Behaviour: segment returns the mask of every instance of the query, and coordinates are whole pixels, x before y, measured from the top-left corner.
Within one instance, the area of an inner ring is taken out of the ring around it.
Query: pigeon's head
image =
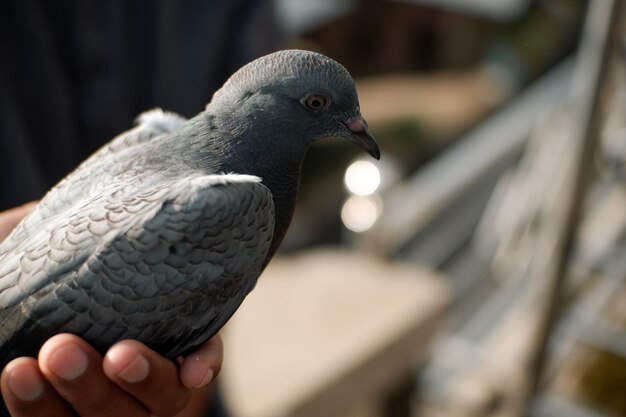
[[[315,140],[330,137],[344,138],[354,143],[376,159],[380,157],[379,147],[360,113],[359,103],[353,79],[342,65],[324,55],[308,51],[286,49],[260,58],[248,64],[235,73],[214,96],[208,108],[237,115],[238,125],[231,128],[241,131],[251,131],[267,140],[277,142],[266,144],[273,147],[296,146],[304,149]]]

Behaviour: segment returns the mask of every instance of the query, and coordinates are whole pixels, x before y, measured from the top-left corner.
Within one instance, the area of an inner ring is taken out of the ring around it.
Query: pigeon
[[[46,339],[61,332],[77,334],[101,352],[122,339],[137,339],[171,360],[191,352],[219,331],[241,304],[276,251],[286,233],[294,211],[302,162],[309,144],[319,139],[333,137],[350,141],[378,160],[380,149],[361,115],[353,78],[341,64],[321,54],[297,49],[272,53],[247,64],[230,77],[214,95],[204,111],[187,120],[176,114],[155,110],[142,114],[133,129],[121,134],[92,155],[46,194],[36,207],[0,246],[0,367],[19,356],[35,356]]]

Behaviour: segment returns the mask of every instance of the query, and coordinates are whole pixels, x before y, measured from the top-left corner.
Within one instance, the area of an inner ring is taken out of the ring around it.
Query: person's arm
[[[129,340],[118,342],[103,357],[82,339],[74,335],[62,334],[51,338],[42,346],[37,359],[24,357],[13,360],[2,370],[0,385],[4,401],[13,417],[63,416],[100,417],[115,415],[132,416],[166,416],[193,417],[202,416],[207,408],[211,389],[209,384],[221,370],[223,351],[221,339],[219,335],[206,342],[200,349],[179,361],[179,367],[137,341]],[[32,210],[33,205],[20,207],[0,213],[0,241],[4,239],[21,219]]]
[[[2,242],[25,216],[31,212],[35,206],[36,206],[37,202],[30,202],[23,205],[4,211],[0,212],[0,242]]]

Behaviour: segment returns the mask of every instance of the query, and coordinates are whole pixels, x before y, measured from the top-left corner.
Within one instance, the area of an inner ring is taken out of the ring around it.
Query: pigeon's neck
[[[184,129],[188,129],[187,133],[181,132],[187,139],[192,138],[183,154],[186,163],[194,165],[194,169],[210,173],[229,172],[259,176],[263,183],[272,193],[275,209],[275,232],[268,259],[277,249],[287,231],[294,212],[302,163],[307,146],[297,146],[303,139],[287,137],[289,132],[283,132],[270,126],[251,126],[248,122],[236,123],[227,117],[220,117],[207,112],[199,115],[189,121]]]
[[[289,132],[285,132],[270,126],[243,129],[237,126],[225,126],[228,133],[237,132],[229,139],[229,154],[228,162],[233,165],[223,167],[225,170],[255,175],[261,178],[263,183],[272,193],[275,209],[275,227],[273,240],[268,255],[267,262],[271,258],[284,238],[293,217],[297,198],[302,164],[306,150],[305,146],[297,146],[302,142],[302,138],[296,137],[290,137]]]

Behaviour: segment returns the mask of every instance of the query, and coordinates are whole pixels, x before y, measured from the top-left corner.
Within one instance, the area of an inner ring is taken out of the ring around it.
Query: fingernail
[[[57,349],[50,355],[49,362],[49,367],[50,371],[60,378],[68,381],[72,381],[82,375],[86,371],[88,364],[88,358],[84,351],[79,347],[73,344],[68,344]]]
[[[10,390],[15,397],[22,401],[28,402],[33,401],[41,396],[44,391],[44,384],[42,379],[39,375],[37,371],[30,366],[21,366],[9,373],[7,382]]]
[[[212,369],[208,369],[207,373],[206,374],[201,383],[196,386],[197,389],[206,385],[212,380],[214,376],[214,372]]]
[[[149,363],[145,357],[126,345],[117,345],[110,349],[106,356],[110,364],[111,364],[113,373],[126,382],[130,383],[134,383],[142,381],[148,376],[150,369]]]
[[[147,376],[149,372],[149,364],[147,360],[139,353],[134,360],[124,369],[120,372],[117,373],[118,377],[125,381],[129,383],[135,383],[144,380]]]
[[[205,371],[203,366],[190,366],[185,369],[186,376],[185,377],[189,387],[199,388],[204,386],[212,380],[214,376],[214,371],[210,368]]]

